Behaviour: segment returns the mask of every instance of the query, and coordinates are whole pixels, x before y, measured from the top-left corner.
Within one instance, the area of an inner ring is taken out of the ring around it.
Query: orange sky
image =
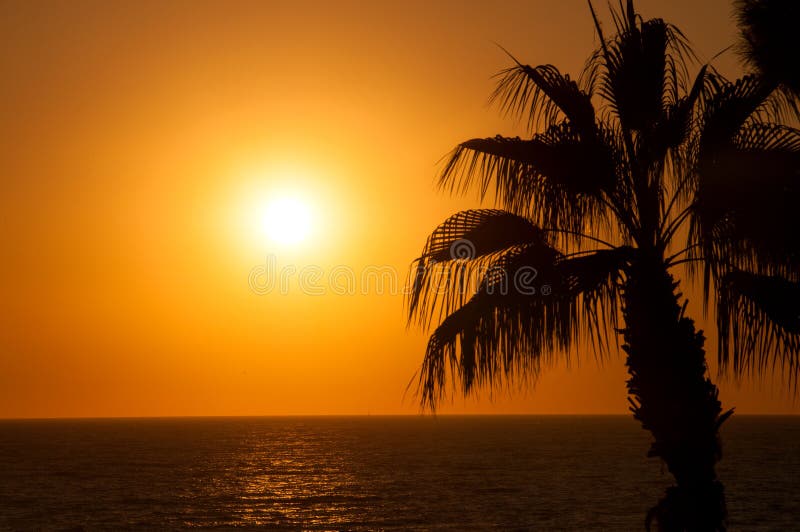
[[[316,266],[328,274],[339,264],[358,272],[371,265],[395,268],[402,280],[430,230],[452,212],[477,205],[474,197],[451,198],[435,190],[436,162],[461,139],[521,132],[484,104],[492,86],[490,76],[509,63],[494,41],[529,63],[552,63],[576,75],[595,43],[588,9],[582,0],[471,2],[397,2],[4,2],[1,7],[0,160],[3,166],[0,217],[2,315],[0,323],[0,417],[415,413],[418,405],[404,391],[424,355],[425,334],[405,328],[402,295],[358,286],[355,294],[303,294],[295,278],[287,293],[256,294],[248,286],[249,273],[274,253],[279,265]],[[576,368],[556,368],[544,375],[534,391],[455,401],[443,412],[550,413],[625,413],[626,405],[622,357],[611,358],[599,369],[589,356]],[[637,2],[644,15],[661,15],[684,29],[702,58],[709,58],[735,40],[729,0],[650,2]],[[297,248],[277,248],[260,234],[252,221],[263,203],[287,187],[310,203],[315,215],[315,232]],[[721,385],[724,403],[744,413],[798,413],[798,403],[767,381]],[[724,73],[736,74],[736,57],[728,53],[715,62]]]

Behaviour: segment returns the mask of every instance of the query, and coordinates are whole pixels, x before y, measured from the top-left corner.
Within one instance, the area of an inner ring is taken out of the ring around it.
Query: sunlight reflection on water
[[[90,529],[266,526],[272,529],[435,529],[442,530],[527,529],[640,530],[646,510],[670,481],[658,464],[643,457],[648,439],[632,420],[623,417],[373,418],[288,418],[48,421],[0,422],[0,529],[61,528],[80,526]],[[728,447],[719,473],[727,483],[733,529],[764,530],[791,529],[798,496],[800,421],[794,418],[734,418],[725,434]]]

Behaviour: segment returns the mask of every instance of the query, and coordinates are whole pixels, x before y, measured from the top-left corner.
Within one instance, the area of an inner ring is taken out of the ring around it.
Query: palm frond
[[[769,104],[770,89],[758,76],[749,75],[732,82],[715,73],[708,77],[701,104],[703,114],[698,135],[698,147],[701,157],[712,157],[715,150],[728,146],[746,123],[766,120],[774,116],[774,109]]]
[[[640,156],[649,167],[650,176],[648,181],[656,187],[662,213],[666,218],[674,203],[686,199],[689,187],[684,182],[692,168],[691,150],[687,145],[692,138],[696,106],[705,84],[707,64],[699,70],[690,91],[683,96],[676,92],[674,103],[665,104],[662,116],[654,125],[652,129],[642,132],[639,140]],[[669,194],[670,204],[665,206],[665,198]]]
[[[441,175],[440,185],[454,192],[464,192],[476,184],[482,199],[486,196],[493,182],[496,199],[503,208],[530,218],[539,225],[579,231],[583,230],[585,216],[592,215],[601,218],[602,205],[597,201],[605,195],[612,195],[617,182],[617,167],[613,135],[609,133],[606,137],[581,138],[579,132],[568,122],[564,122],[529,140],[499,137],[469,140],[458,146],[451,155]]]
[[[595,61],[600,61],[600,67],[592,67],[597,73],[597,91],[617,116],[625,129],[639,131],[648,129],[660,119],[665,105],[677,103],[680,91],[686,91],[687,72],[685,67],[688,59],[694,57],[686,39],[678,29],[660,19],[640,20],[630,4],[626,12],[612,10],[617,31],[615,37],[601,42],[601,52],[595,54]]]
[[[793,279],[800,274],[800,236],[795,229],[798,221],[797,207],[800,202],[800,131],[785,126],[766,123],[750,123],[741,128],[727,149],[717,149],[714,156],[701,161],[692,224],[713,274],[720,275],[731,268],[735,268],[771,275],[782,275]]]
[[[664,117],[648,142],[652,147],[648,149],[653,160],[664,160],[662,172],[655,178],[663,192],[660,203],[662,211],[662,224],[665,228],[672,220],[671,215],[674,206],[687,203],[694,191],[691,186],[694,169],[695,137],[694,133],[697,122],[698,104],[706,83],[708,65],[702,65],[688,94],[680,98],[673,104],[667,106]],[[664,197],[669,197],[668,203],[664,202]]]
[[[650,143],[657,151],[650,156],[654,160],[661,159],[667,151],[678,147],[685,143],[691,132],[693,112],[704,87],[707,70],[707,64],[699,70],[691,89],[685,96],[678,96],[674,102],[665,105],[662,116],[654,126],[651,136]]]
[[[490,102],[498,102],[504,112],[517,118],[525,118],[530,132],[549,128],[557,124],[559,120],[565,118],[571,122],[577,130],[590,135],[595,125],[595,112],[591,100],[591,94],[583,91],[575,81],[552,65],[542,65],[534,67],[521,64],[514,59],[516,65],[500,72],[496,76],[499,80],[495,89],[490,98]]]
[[[615,314],[620,272],[629,258],[629,248],[605,250],[587,256],[568,258],[554,251],[534,246],[523,246],[501,257],[493,269],[488,272],[474,296],[442,321],[430,338],[421,370],[418,387],[423,407],[434,409],[444,396],[448,370],[453,379],[458,381],[462,392],[468,394],[477,386],[507,382],[536,376],[543,365],[551,363],[559,353],[567,354],[583,332],[603,342],[607,337],[601,333],[608,324],[607,317]]]
[[[437,227],[429,237],[420,257],[413,262],[411,270],[411,288],[408,300],[409,320],[417,319],[422,326],[427,326],[436,313],[447,314],[462,305],[473,293],[485,270],[503,253],[522,245],[536,244],[543,247],[548,245],[544,233],[528,219],[506,211],[491,209],[475,209],[460,212],[450,217]]]
[[[718,287],[717,320],[719,336],[719,358],[721,367],[725,370],[732,370],[734,374],[759,373],[776,368],[786,371],[793,383],[797,376],[800,359],[800,283],[792,282],[780,277],[759,275],[738,270],[727,273],[720,281]]]
[[[740,130],[734,140],[734,144],[740,149],[747,150],[768,150],[794,152],[800,152],[800,130],[785,125],[761,122],[754,123]]]
[[[585,332],[596,352],[602,352],[610,342],[610,335],[616,342],[616,332],[618,328],[617,295],[618,283],[622,274],[634,255],[633,249],[627,246],[621,246],[613,249],[597,250],[591,253],[567,258],[558,262],[558,272],[563,278],[569,292],[580,295],[584,323],[588,325]]]
[[[795,98],[800,94],[800,57],[796,52],[798,47],[797,22],[800,18],[800,3],[795,0],[737,0],[736,5],[737,20],[741,36],[738,51],[748,65],[769,84],[780,85],[792,92]],[[788,101],[797,112],[796,102]]]

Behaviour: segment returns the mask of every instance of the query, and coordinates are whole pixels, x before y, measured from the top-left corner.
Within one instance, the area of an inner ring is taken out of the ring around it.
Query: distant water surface
[[[670,478],[657,461],[645,459],[649,437],[628,417],[496,417],[317,417],[0,421],[0,530],[61,529],[92,530],[261,527],[267,529],[356,530],[529,530],[642,530],[644,513],[661,495]],[[718,470],[726,485],[732,530],[792,530],[800,526],[800,418],[735,416],[724,426],[725,456]]]

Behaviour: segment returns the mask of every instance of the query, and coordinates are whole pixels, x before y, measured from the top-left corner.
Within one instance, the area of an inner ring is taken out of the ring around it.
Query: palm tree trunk
[[[648,530],[653,519],[661,531],[710,531],[725,530],[726,512],[723,487],[716,476],[715,465],[721,457],[721,448],[718,432],[719,426],[730,413],[722,414],[717,388],[707,376],[703,333],[695,330],[694,321],[684,316],[684,309],[679,306],[680,294],[676,292],[677,284],[667,270],[660,253],[647,254],[630,268],[623,295],[623,313],[626,325],[623,334],[630,378],[627,383],[632,412],[643,428],[651,432],[654,439],[648,455],[662,458],[677,482],[647,515],[646,526]]]

